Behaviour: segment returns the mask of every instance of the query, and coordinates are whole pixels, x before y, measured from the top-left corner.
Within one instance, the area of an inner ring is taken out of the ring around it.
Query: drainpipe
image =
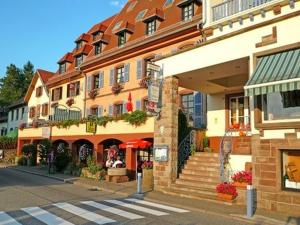
[[[206,3],[207,0],[202,0],[202,11],[203,11],[202,15],[202,19],[201,23],[200,23],[196,26],[198,26],[198,29],[202,29],[205,24],[206,24],[207,16],[207,3],[206,5],[207,1]]]
[[[86,112],[86,92],[87,80],[87,76],[85,72],[84,75],[84,81],[85,79],[83,88],[84,94],[84,103],[83,112],[84,110],[83,114],[83,118],[85,118],[86,114],[85,116]]]

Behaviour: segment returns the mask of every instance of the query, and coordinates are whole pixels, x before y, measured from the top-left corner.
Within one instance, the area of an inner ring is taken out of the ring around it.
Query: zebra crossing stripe
[[[155,203],[142,200],[131,198],[127,199],[126,200],[128,201],[141,204],[150,206],[171,211],[179,213],[185,213],[190,211],[178,208],[173,207],[160,204]]]
[[[112,207],[105,205],[92,201],[83,201],[82,204],[88,205],[101,210],[109,212],[113,214],[119,215],[119,216],[127,218],[132,220],[137,219],[145,218],[144,217],[133,213],[127,212],[123,210]]]
[[[21,210],[27,213],[33,217],[48,225],[75,225],[61,218],[38,207],[30,207],[28,208],[22,208]]]
[[[124,207],[132,209],[146,213],[158,216],[167,215],[169,214],[164,212],[163,212],[147,208],[140,206],[135,205],[126,203],[121,201],[115,200],[104,200],[107,202],[118,205]]]
[[[55,204],[52,204],[55,206],[73,214],[75,214],[75,215],[97,224],[103,224],[116,222],[117,221],[108,218],[86,210],[70,204],[68,203],[59,203]]]
[[[0,212],[0,224],[3,225],[22,225],[19,223],[10,216],[4,212]]]

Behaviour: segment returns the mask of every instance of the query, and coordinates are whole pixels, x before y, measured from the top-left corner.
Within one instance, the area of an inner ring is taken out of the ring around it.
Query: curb
[[[73,181],[74,180],[78,178],[68,178],[66,179],[55,176],[43,174],[36,172],[25,170],[19,168],[13,167],[8,167],[11,169],[22,172],[35,175],[48,178],[55,180],[61,181],[65,183],[72,183]]]

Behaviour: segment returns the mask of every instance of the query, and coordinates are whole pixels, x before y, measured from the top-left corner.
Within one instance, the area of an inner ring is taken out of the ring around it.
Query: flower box
[[[252,184],[252,175],[251,171],[239,171],[241,172],[236,172],[232,177],[231,175],[231,179],[232,179],[235,186],[239,188],[245,189],[246,188],[248,184]]]
[[[120,93],[123,88],[123,86],[119,84],[115,84],[112,88],[113,95],[114,94],[116,95]]]
[[[89,92],[88,94],[91,99],[95,99],[95,98],[98,94],[98,93],[97,89],[94,89],[90,91]]]
[[[235,198],[235,196],[230,194],[218,193],[217,194],[217,198],[220,200],[228,202],[232,202]]]
[[[66,103],[70,108],[74,103],[74,100],[75,99],[71,98],[67,100]]]
[[[236,188],[233,184],[227,183],[221,183],[217,185],[216,190],[218,199],[231,202],[234,198],[235,199],[238,195]]]
[[[127,172],[126,168],[108,168],[107,171],[107,175],[112,176],[126,176]]]
[[[248,183],[246,182],[234,182],[233,184],[236,188],[245,189],[247,188]]]

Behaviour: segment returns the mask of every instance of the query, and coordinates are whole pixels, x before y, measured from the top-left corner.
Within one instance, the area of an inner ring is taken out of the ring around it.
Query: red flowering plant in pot
[[[123,86],[121,84],[117,83],[118,84],[114,84],[112,88],[113,95],[114,94],[119,94],[123,88]]]
[[[66,103],[70,108],[74,103],[74,100],[75,99],[71,98],[67,100]]]
[[[98,94],[98,93],[97,89],[92,89],[91,92],[90,90],[88,94],[91,99],[95,99],[95,98]]]
[[[143,78],[139,81],[139,86],[143,88],[148,88],[148,85],[150,78],[151,77],[147,76]]]
[[[153,162],[151,161],[144,161],[144,162],[141,167],[143,168],[141,169],[144,169],[148,170],[153,169]]]
[[[216,186],[217,197],[221,200],[226,201],[232,202],[231,201],[235,199],[238,195],[236,187],[232,184],[228,183],[221,183]]]
[[[235,186],[239,188],[243,188],[245,189],[249,183],[250,186],[252,183],[252,172],[250,171],[241,171],[236,173],[232,176],[231,177],[232,181],[233,181]]]

